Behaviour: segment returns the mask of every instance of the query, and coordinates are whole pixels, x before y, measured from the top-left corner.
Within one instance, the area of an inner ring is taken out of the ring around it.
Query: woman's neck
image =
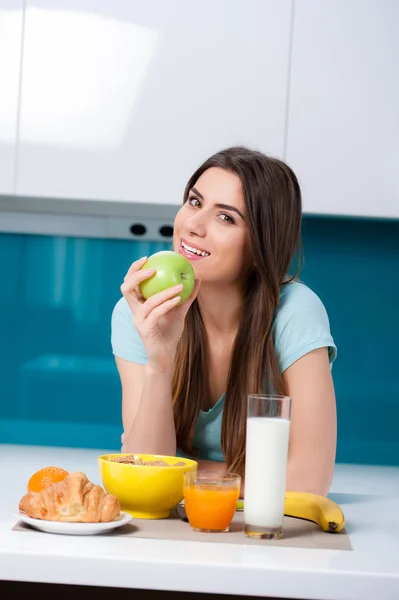
[[[243,291],[234,286],[229,286],[201,285],[198,297],[198,301],[205,328],[209,337],[218,336],[231,336],[236,334],[240,321],[244,298]]]

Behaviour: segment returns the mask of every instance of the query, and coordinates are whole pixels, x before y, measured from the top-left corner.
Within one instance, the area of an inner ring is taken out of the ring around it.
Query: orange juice
[[[237,486],[199,482],[196,484],[184,487],[185,508],[190,525],[193,529],[211,531],[227,531],[236,510],[236,503],[239,497],[239,482]]]

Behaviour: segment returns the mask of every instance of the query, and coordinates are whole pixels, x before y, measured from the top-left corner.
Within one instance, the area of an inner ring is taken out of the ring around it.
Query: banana
[[[338,533],[345,527],[345,520],[343,512],[339,506],[332,500],[323,496],[304,492],[286,491],[284,506],[284,515],[311,521],[319,525],[323,531],[331,533]],[[244,511],[244,500],[237,500],[237,511]]]
[[[320,526],[323,531],[333,533],[338,533],[345,527],[345,520],[343,512],[339,506],[332,500],[323,496],[311,493],[291,491],[286,491],[284,507],[284,515],[307,520],[314,522]]]

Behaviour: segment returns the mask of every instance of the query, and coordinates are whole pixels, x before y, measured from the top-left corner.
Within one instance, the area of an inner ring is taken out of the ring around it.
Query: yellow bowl
[[[172,509],[178,505],[183,498],[183,491],[184,473],[188,471],[196,471],[199,465],[196,461],[184,458],[150,454],[134,454],[134,458],[140,458],[144,461],[162,460],[172,466],[160,466],[137,465],[115,462],[113,459],[132,455],[127,453],[123,454],[104,454],[98,458],[100,473],[103,485],[107,493],[115,495],[120,500],[122,511],[131,514],[134,518],[149,519],[159,519],[168,517]],[[176,462],[184,461],[185,466],[173,466]]]

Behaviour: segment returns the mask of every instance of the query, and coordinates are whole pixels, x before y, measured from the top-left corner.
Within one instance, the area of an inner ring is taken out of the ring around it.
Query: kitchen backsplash
[[[121,391],[110,343],[110,320],[113,307],[120,296],[120,285],[131,262],[141,256],[170,247],[170,243],[141,242],[110,239],[88,239],[0,233],[0,443],[69,446],[119,450],[121,431]],[[328,310],[332,334],[338,347],[338,356],[333,368],[338,410],[338,462],[399,465],[399,383],[396,352],[399,338],[399,222],[342,219],[306,216],[303,225],[305,262],[300,279],[319,295]]]

